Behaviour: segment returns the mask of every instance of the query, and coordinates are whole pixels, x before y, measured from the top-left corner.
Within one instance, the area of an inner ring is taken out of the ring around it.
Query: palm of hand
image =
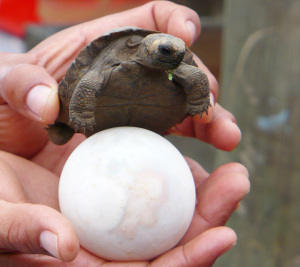
[[[216,259],[219,255],[227,250],[235,243],[236,239],[235,233],[230,229],[226,227],[222,227],[230,216],[237,204],[248,191],[249,185],[245,168],[238,164],[230,164],[222,166],[213,172],[210,176],[194,161],[187,158],[187,161],[192,171],[194,178],[197,191],[197,203],[194,216],[191,224],[187,232],[181,241],[175,248],[154,260],[150,264],[156,266],[210,266]],[[27,202],[45,205],[55,210],[59,210],[58,206],[57,191],[59,179],[55,174],[31,162],[19,157],[4,152],[0,154],[0,159],[4,160],[6,170],[13,170],[18,180],[18,185],[11,186],[9,191],[1,192],[4,200],[10,201],[10,195],[16,195],[20,196],[20,202]],[[47,256],[40,256],[18,253],[3,255],[0,258],[0,263],[9,259],[16,267],[21,262],[30,266],[40,266],[47,263],[52,266],[58,266],[62,263],[58,260]],[[83,266],[85,262],[89,262],[89,266],[97,265],[107,263],[108,266],[123,266],[124,263],[107,262],[94,256],[81,248],[78,257],[69,266]],[[150,262],[138,262],[135,266],[145,266]],[[11,183],[9,175],[6,175],[7,183]],[[34,210],[37,206],[33,205],[29,208]],[[26,188],[26,190],[20,191],[20,188]],[[126,263],[130,267],[130,263]]]

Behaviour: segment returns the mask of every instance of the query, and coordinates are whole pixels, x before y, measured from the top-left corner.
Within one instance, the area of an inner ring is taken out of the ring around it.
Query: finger
[[[249,177],[249,173],[246,167],[243,165],[239,163],[231,162],[232,163],[228,163],[219,167],[211,173],[211,176],[216,177],[221,176],[230,172],[231,173],[238,173],[242,174],[246,177],[248,178]]]
[[[27,198],[22,186],[18,179],[18,175],[17,174],[6,162],[2,160],[9,153],[1,152],[0,153],[0,176],[1,180],[0,195],[0,199],[15,203],[19,203],[26,202]]]
[[[197,192],[198,205],[197,210],[203,222],[204,229],[207,228],[224,225],[229,218],[239,202],[250,190],[250,184],[247,170],[240,164],[229,163],[222,166],[212,173],[209,178],[205,180]]]
[[[217,148],[222,150],[229,151],[233,150],[239,143],[241,139],[241,132],[236,123],[234,116],[229,112],[223,108],[218,104],[214,107],[214,115],[210,123],[206,125],[199,123],[194,123],[194,133],[197,138],[203,141],[211,144]]]
[[[184,156],[185,159],[193,175],[195,181],[195,185],[196,189],[209,177],[209,173],[196,161],[186,156]],[[244,165],[237,163],[228,163],[226,164],[221,166],[215,170],[212,174],[214,176],[220,176],[229,172],[239,173],[245,175],[246,177],[250,177],[248,171]]]
[[[241,139],[241,132],[239,128],[236,123],[234,116],[219,105],[215,109],[215,115],[209,126],[208,124],[207,136],[210,143],[214,145],[215,147],[226,151],[230,151],[234,149],[239,143]],[[197,134],[197,127],[195,127],[196,136]]]
[[[234,116],[229,112],[223,108],[217,103],[214,108],[213,117],[209,124],[204,124],[197,121],[197,118],[193,119],[190,117],[188,117],[181,123],[172,128],[168,133],[170,133],[183,136],[194,137],[204,142],[212,144],[216,148],[226,151],[230,151],[234,149],[239,143],[242,137],[241,132],[239,128],[236,123]]]
[[[1,179],[0,198],[6,201],[14,203],[33,203],[45,205],[53,208],[59,211],[58,196],[58,189],[59,177],[55,175],[51,172],[32,162],[21,157],[5,152],[0,152],[0,175]]]
[[[13,109],[6,103],[2,105],[0,103],[0,150],[6,151],[15,154],[28,158],[40,151],[45,144],[48,140],[48,137],[43,125],[38,122],[31,119],[25,117]]]
[[[78,135],[74,135],[72,139],[66,144],[61,146],[58,146],[50,142],[47,143],[47,144],[42,151],[32,158],[33,161],[39,165],[49,170],[58,176],[60,176],[61,173],[65,163],[68,158],[75,148],[87,138],[82,134],[76,134]]]
[[[93,40],[102,34],[113,29],[129,25],[152,30],[157,30],[174,35],[182,39],[189,45],[197,38],[200,32],[200,22],[197,13],[186,7],[167,1],[152,1],[149,3],[123,12],[110,15],[88,22],[71,27],[51,36],[31,50],[28,54],[37,58],[40,65],[46,68],[47,72],[53,76],[56,80],[60,80],[64,75],[67,69],[70,65],[81,49]],[[196,29],[191,31],[191,28]]]
[[[236,242],[236,235],[232,229],[225,227],[219,227],[208,230],[186,244],[186,245],[177,247],[174,249],[163,255],[154,261],[151,266],[175,266],[186,267],[190,266],[207,267],[212,266],[216,259],[221,255],[231,248]]]
[[[203,180],[202,184],[197,189],[197,203],[193,219],[186,234],[180,242],[180,244],[184,244],[199,234],[212,227],[223,226],[236,208],[239,202],[249,191],[250,185],[246,168],[242,165],[237,163],[230,163],[222,166],[215,170],[208,178]]]
[[[196,12],[184,6],[178,5],[174,3],[166,1],[153,1],[149,3],[129,10],[104,17],[94,21],[93,24],[88,24],[84,25],[86,36],[90,42],[99,35],[99,26],[101,25],[101,31],[104,32],[111,29],[130,25],[147,29],[157,30],[166,33],[173,35],[182,39],[189,46],[196,40],[200,33],[200,21]]]
[[[201,28],[200,27],[200,21],[198,16],[196,12],[184,6],[176,5],[169,2],[152,2],[153,16],[154,20],[158,30],[165,32],[178,37],[185,41],[188,47],[196,40],[200,33]]]
[[[23,63],[15,65],[0,70],[0,96],[11,108],[29,118],[47,124],[53,122],[58,115],[59,107],[57,92],[57,82],[49,75],[45,69],[39,66]]]
[[[68,221],[57,211],[45,206],[28,204],[16,204],[0,200],[0,230],[0,249],[10,251],[12,250],[27,253],[47,254],[64,261],[70,261],[74,259],[78,253],[79,247],[79,242],[74,230]]]
[[[195,184],[196,190],[199,186],[208,176],[209,175],[199,163],[194,160],[190,158],[185,156],[185,159],[188,164],[193,176]]]
[[[43,203],[58,209],[57,197],[58,177],[46,170],[22,158],[5,152],[0,152],[0,173],[1,181],[0,194],[1,198],[0,203],[0,248],[3,251],[19,251],[27,253],[37,253],[50,254],[57,258],[68,261],[74,258],[78,251],[79,244],[75,232],[69,222],[57,211],[47,206],[28,204],[21,203]]]
[[[56,267],[68,266],[69,267],[78,267],[82,266],[95,267],[103,266],[106,261],[92,254],[81,248],[75,260],[71,262],[66,263],[62,263],[61,260],[51,257],[43,255],[39,255],[19,253],[9,253],[0,255],[0,266],[11,267],[19,266],[26,267],[39,267],[43,266]],[[121,266],[123,266],[121,262]],[[127,265],[130,266],[132,265]]]

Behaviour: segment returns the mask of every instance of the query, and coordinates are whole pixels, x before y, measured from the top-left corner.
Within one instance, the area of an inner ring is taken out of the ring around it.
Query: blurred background
[[[300,267],[300,248],[299,244],[300,230],[300,143],[299,138],[300,122],[299,118],[300,110],[299,98],[300,90],[300,0],[181,0],[176,2],[195,9],[201,18],[202,34],[191,48],[204,62],[220,82],[220,103],[235,115],[243,134],[242,142],[234,152],[223,152],[192,138],[169,136],[168,139],[175,144],[182,153],[195,159],[210,171],[224,163],[233,161],[242,162],[249,170],[252,187],[250,193],[242,202],[227,224],[238,233],[238,244],[218,260],[214,266],[219,267],[253,267],[257,266],[272,267]],[[37,0],[25,1],[0,0],[0,51],[11,52],[25,52],[46,37],[67,26],[143,4],[148,1],[120,0]]]

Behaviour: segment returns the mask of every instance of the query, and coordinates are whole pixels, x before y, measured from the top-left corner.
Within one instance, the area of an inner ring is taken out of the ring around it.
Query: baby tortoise
[[[181,121],[189,115],[201,114],[207,111],[210,105],[208,77],[194,62],[192,53],[181,39],[167,34],[133,27],[126,27],[111,31],[97,38],[82,50],[74,61],[59,85],[60,112],[54,124],[49,125],[48,132],[50,140],[56,144],[61,145],[69,141],[75,132],[83,133],[87,136],[108,128],[120,126],[133,126],[145,128],[161,134]]]

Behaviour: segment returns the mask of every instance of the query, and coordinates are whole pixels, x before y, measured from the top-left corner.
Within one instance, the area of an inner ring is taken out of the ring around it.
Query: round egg
[[[192,174],[185,160],[178,150],[168,141],[161,136],[148,130],[134,127],[118,127],[102,131],[88,138],[75,149],[67,161],[62,172],[59,187],[59,201],[61,212],[67,217],[74,227],[78,235],[82,247],[94,254],[107,260],[128,261],[149,260],[165,252],[175,246],[183,236],[188,228],[193,216],[195,205],[195,188]]]

